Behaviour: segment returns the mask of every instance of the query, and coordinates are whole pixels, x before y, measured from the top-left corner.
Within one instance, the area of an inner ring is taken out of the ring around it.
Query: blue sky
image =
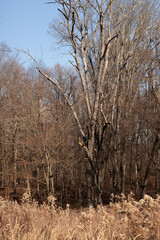
[[[56,43],[56,39],[48,35],[47,31],[49,30],[48,26],[50,22],[59,17],[59,13],[55,4],[45,4],[46,0],[0,0],[0,42],[5,42],[9,47],[27,50],[38,60],[42,60],[42,61],[46,66],[51,67],[58,63],[64,65],[68,64],[69,65],[68,61],[67,50],[66,48],[59,48]],[[28,58],[21,54],[21,60],[24,64],[28,64]]]

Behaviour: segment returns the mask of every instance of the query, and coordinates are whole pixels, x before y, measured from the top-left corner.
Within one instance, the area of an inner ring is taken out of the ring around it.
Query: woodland
[[[21,203],[23,194],[27,192],[30,201],[35,200],[39,205],[46,201],[50,195],[55,197],[57,206],[64,207],[68,204],[74,208],[90,206],[96,207],[101,204],[108,204],[112,193],[118,196],[122,194],[127,195],[132,192],[137,200],[141,199],[147,194],[153,197],[160,193],[160,56],[160,10],[158,1],[146,0],[109,0],[82,0],[56,0],[56,6],[61,18],[49,24],[49,34],[57,37],[60,45],[66,45],[71,56],[70,67],[65,67],[59,64],[49,68],[31,56],[29,51],[21,50],[33,63],[27,67],[22,64],[19,55],[19,50],[16,54],[4,43],[0,43],[0,195],[7,199],[11,199]],[[54,2],[48,2],[49,7],[54,7]]]

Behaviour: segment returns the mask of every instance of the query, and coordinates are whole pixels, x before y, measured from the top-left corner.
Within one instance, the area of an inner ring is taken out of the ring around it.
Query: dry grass
[[[128,240],[135,239],[139,240],[143,239],[154,240],[160,240],[160,197],[154,200],[150,196],[146,195],[144,199],[138,202],[134,201],[130,194],[127,199],[122,195],[118,203],[111,203],[107,206],[99,206],[96,210],[92,208],[79,210],[72,210],[68,208],[65,210],[60,209],[53,206],[54,200],[50,199],[51,206],[44,204],[39,207],[35,201],[31,204],[26,201],[21,205],[20,205],[15,202],[7,201],[1,198],[0,199],[0,240],[72,240],[102,240],[123,239]]]

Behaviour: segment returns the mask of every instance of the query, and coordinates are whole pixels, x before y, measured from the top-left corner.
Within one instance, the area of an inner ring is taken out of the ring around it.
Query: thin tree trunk
[[[158,195],[160,192],[160,148],[157,153],[157,159],[156,163],[155,176],[156,176],[155,183],[155,191]]]
[[[40,192],[39,179],[39,167],[37,167],[37,201],[39,205],[40,203]]]
[[[157,166],[156,168],[155,177],[156,177],[155,182],[155,191],[158,195],[160,192],[160,170]]]
[[[14,191],[16,189],[17,179],[17,149],[15,145],[15,141],[13,144],[13,185]]]
[[[150,159],[149,159],[145,174],[144,179],[143,188],[142,186],[141,198],[143,198],[145,194],[147,186],[149,174],[150,174],[150,167],[153,161],[154,155],[157,150],[158,152],[159,146],[160,148],[159,144],[160,146],[159,141],[159,135],[157,134],[155,138],[155,139],[152,149]]]
[[[125,184],[126,170],[126,160],[124,156],[123,155],[122,164],[122,193],[125,193]]]
[[[26,164],[25,160],[23,160],[25,172],[26,172],[26,178],[27,188],[27,192],[29,196],[30,200],[32,196],[31,195],[31,189],[30,185],[29,176]]]
[[[139,196],[139,172],[137,164],[137,162],[135,162],[135,171],[136,185],[135,193],[137,200]]]
[[[130,165],[129,163],[130,171],[129,175],[130,179],[130,191],[132,191],[132,146],[130,146],[130,154],[129,159],[130,163],[129,161]]]

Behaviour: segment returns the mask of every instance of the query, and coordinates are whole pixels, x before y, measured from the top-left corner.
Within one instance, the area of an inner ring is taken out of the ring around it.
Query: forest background
[[[153,197],[160,192],[160,107],[159,69],[160,57],[160,25],[159,2],[149,0],[139,1],[88,1],[65,1],[56,1],[58,10],[61,16],[60,20],[54,21],[49,25],[50,36],[55,35],[59,40],[59,44],[65,44],[72,58],[70,67],[65,67],[58,64],[53,67],[47,67],[37,61],[28,51],[24,51],[33,62],[32,66],[26,67],[19,61],[19,56],[12,53],[12,51],[5,43],[1,43],[0,50],[0,162],[0,187],[1,195],[20,201],[21,196],[25,192],[39,203],[45,201],[51,194],[57,198],[57,204],[64,207],[68,203],[74,207],[78,207],[90,205],[95,206],[108,203],[111,193],[118,195],[122,193],[127,194],[132,191],[137,199],[142,198],[146,192]]]

